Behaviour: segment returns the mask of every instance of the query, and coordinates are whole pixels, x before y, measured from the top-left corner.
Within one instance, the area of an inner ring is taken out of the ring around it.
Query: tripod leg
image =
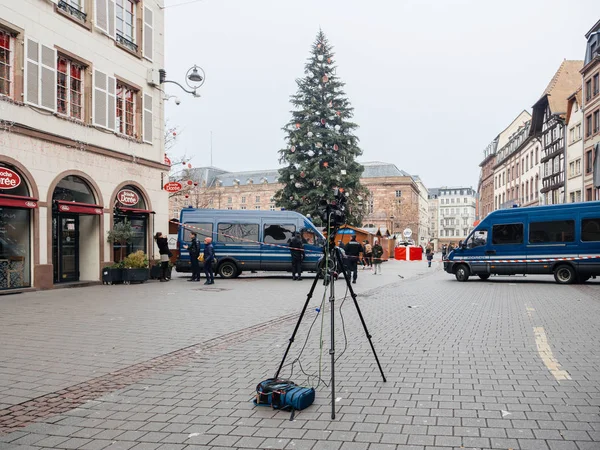
[[[369,332],[361,311],[357,301],[357,295],[354,291],[352,287],[348,273],[343,265],[343,261],[340,252],[336,250],[336,259],[342,270],[347,286],[352,298],[357,311],[364,330],[367,337],[379,369],[384,382],[387,381],[372,341],[372,337]]]
[[[330,317],[331,323],[330,338],[331,346],[329,352],[331,359],[331,420],[335,419],[335,281],[333,278],[333,274],[331,274],[330,281],[331,279],[330,288],[330,295],[329,299],[330,305]]]
[[[302,310],[294,330],[291,337],[290,337],[288,345],[281,362],[274,377],[277,379],[282,369],[291,347],[293,343],[303,317],[310,301],[319,279],[319,270],[317,273],[308,294]]]

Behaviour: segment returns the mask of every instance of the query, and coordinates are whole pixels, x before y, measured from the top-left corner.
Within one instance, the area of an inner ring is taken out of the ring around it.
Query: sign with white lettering
[[[127,189],[122,189],[124,190],[119,191],[117,195],[117,201],[125,206],[133,206],[139,203],[139,197],[137,193],[131,190]]]
[[[21,184],[21,177],[15,172],[9,169],[4,167],[0,167],[0,189],[13,189],[17,187]]]

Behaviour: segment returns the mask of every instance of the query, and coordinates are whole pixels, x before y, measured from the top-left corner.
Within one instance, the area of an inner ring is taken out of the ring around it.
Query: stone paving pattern
[[[8,395],[28,401],[50,394],[53,383],[44,383],[44,368],[75,368],[84,348],[89,352],[80,371],[74,370],[70,385],[89,382],[96,367],[109,380],[112,366],[139,364],[193,346],[193,351],[177,362],[157,363],[142,376],[73,408],[0,435],[0,449],[216,449],[249,448],[299,449],[489,449],[600,450],[600,282],[577,286],[557,286],[549,277],[510,277],[460,283],[438,269],[426,270],[394,264],[384,265],[388,277],[359,276],[359,285],[364,284],[359,301],[388,380],[383,383],[354,307],[347,299],[342,308],[348,345],[336,366],[336,421],[330,419],[329,388],[319,385],[315,404],[289,421],[290,413],[254,407],[250,401],[257,382],[274,374],[296,320],[291,313],[300,310],[308,284],[278,280],[230,281],[226,291],[196,294],[187,282],[132,287],[142,292],[153,291],[147,298],[128,298],[110,286],[111,297],[100,299],[87,289],[33,294],[0,300],[1,349],[0,354],[0,402],[9,407],[19,403]],[[539,355],[534,332],[535,327],[543,327],[554,357],[572,379],[557,381]],[[317,372],[321,320],[319,314],[300,361],[307,374]],[[300,352],[321,296],[315,295],[291,352],[290,363]],[[327,315],[324,328],[323,377],[329,376],[329,335]],[[19,388],[10,370],[29,360],[30,371]],[[344,347],[344,336],[338,314],[336,332],[338,357]],[[293,378],[298,384],[308,381],[295,364]],[[394,271],[411,272],[402,281]],[[18,344],[22,347],[17,363],[13,364]],[[55,378],[64,390],[65,376]],[[343,295],[341,282],[337,284],[338,298]],[[68,343],[60,354],[61,337]]]

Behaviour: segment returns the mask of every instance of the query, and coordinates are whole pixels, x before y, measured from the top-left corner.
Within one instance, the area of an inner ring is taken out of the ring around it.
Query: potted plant
[[[150,279],[160,279],[162,275],[162,269],[160,260],[155,259],[151,261],[150,268]],[[171,279],[172,267],[173,269],[173,264],[169,261],[167,273],[167,277]]]
[[[123,261],[123,280],[128,283],[132,282],[140,282],[142,283],[148,280],[150,274],[148,268],[149,267],[147,255],[141,250],[130,254]]]
[[[102,280],[104,284],[121,284],[124,282],[124,278],[123,271],[124,271],[122,262],[119,262],[104,268],[102,272]]]

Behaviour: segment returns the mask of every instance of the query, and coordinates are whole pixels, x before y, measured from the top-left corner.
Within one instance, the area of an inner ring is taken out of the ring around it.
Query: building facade
[[[429,228],[425,205],[422,198],[428,192],[421,180],[399,169],[393,164],[381,162],[365,162],[361,182],[370,192],[369,198],[364,199],[365,213],[362,227],[379,229],[384,233],[401,234],[404,229],[409,228],[413,231],[412,239],[416,242],[420,242]],[[188,176],[191,182],[191,187],[171,196],[170,201],[170,216],[177,219],[181,210],[186,207],[243,210],[251,209],[258,210],[275,210],[274,195],[281,187],[279,180],[278,169],[259,171],[229,172],[209,166],[209,168],[190,169]]]
[[[438,200],[439,201],[438,226],[439,233],[438,238],[438,245],[449,244],[457,245],[460,241],[464,240],[473,229],[476,218],[477,192],[469,187],[442,187],[437,189],[439,193]]]
[[[600,70],[600,21],[586,34],[587,44],[584,66],[581,71],[583,78],[584,140],[583,144],[584,152],[583,168],[584,172],[583,181],[583,193],[585,201],[600,200],[600,173],[596,173],[600,170]]]
[[[419,241],[415,240],[418,245],[426,246],[431,240],[429,212],[429,200],[428,191],[421,179],[417,176],[413,176],[416,182],[419,190],[419,197],[418,201],[419,213],[418,229],[417,233]]]
[[[480,165],[480,175],[478,188],[479,196],[479,201],[478,214],[480,219],[484,218],[495,209],[494,202],[494,171],[495,159],[498,143],[499,135],[485,148],[484,153],[484,158]]]
[[[47,288],[63,283],[101,280],[101,268],[112,263],[119,248],[107,241],[107,233],[117,221],[129,220],[134,228],[134,238],[127,244],[127,251],[142,250],[152,257],[154,253],[152,235],[155,230],[167,231],[168,196],[162,189],[161,177],[169,168],[164,165],[163,104],[161,92],[147,82],[148,71],[163,68],[163,14],[160,0],[57,1],[33,0],[0,0],[0,160],[0,290]]]
[[[541,162],[542,179],[540,204],[559,204],[565,202],[566,193],[565,188],[566,116],[568,99],[577,89],[581,84],[581,78],[580,71],[583,66],[583,61],[564,60],[540,98],[533,106],[532,123],[529,135],[540,140],[542,153]]]
[[[429,233],[430,238],[430,242],[436,252],[440,246],[438,245],[439,237],[439,189],[433,188],[428,191],[429,222],[430,226]]]
[[[567,197],[567,202],[573,203],[583,201],[584,183],[582,167],[584,154],[583,132],[583,122],[582,91],[581,86],[574,94],[569,97],[568,102],[566,119],[567,137],[566,191]]]

